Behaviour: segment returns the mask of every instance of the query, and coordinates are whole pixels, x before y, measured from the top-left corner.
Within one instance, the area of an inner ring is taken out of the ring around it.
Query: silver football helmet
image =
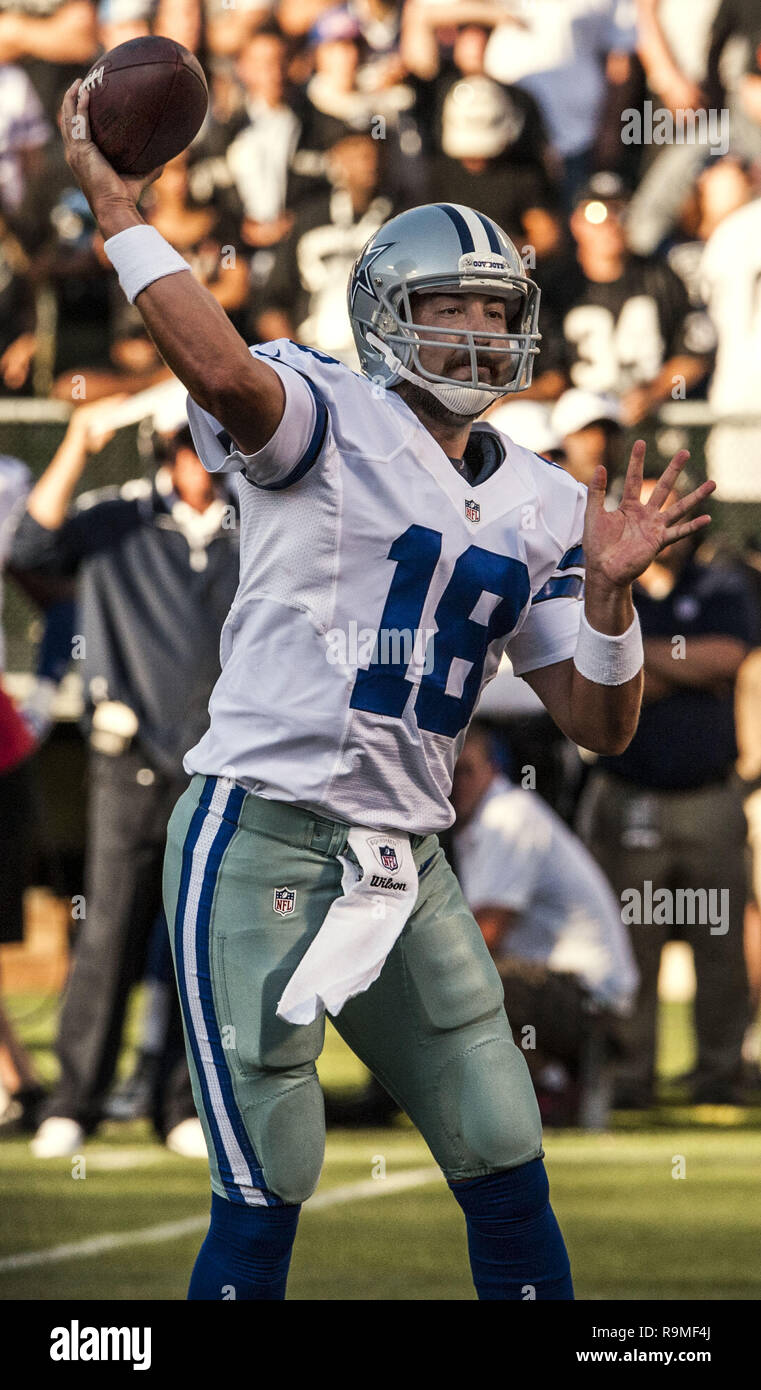
[[[491,401],[529,387],[541,336],[538,331],[539,287],[527,276],[517,248],[494,221],[468,207],[442,203],[413,208],[388,221],[368,242],[353,267],[348,288],[349,315],[363,373],[389,387],[406,378],[431,393],[453,412],[470,418],[481,414]],[[482,333],[461,329],[440,329],[414,322],[410,298],[415,292],[482,292],[505,299],[507,331]],[[422,366],[418,349],[452,344],[468,355],[470,379],[436,374]],[[479,380],[479,369],[489,365],[492,381]]]

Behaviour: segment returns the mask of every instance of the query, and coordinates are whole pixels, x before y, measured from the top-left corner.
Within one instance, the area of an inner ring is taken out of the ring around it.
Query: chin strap
[[[447,385],[431,382],[406,368],[390,347],[373,333],[369,331],[366,335],[367,342],[381,354],[387,366],[397,375],[423,388],[439,400],[444,406],[455,414],[470,418],[480,415],[492,401],[509,392],[499,389],[478,390],[468,386]]]

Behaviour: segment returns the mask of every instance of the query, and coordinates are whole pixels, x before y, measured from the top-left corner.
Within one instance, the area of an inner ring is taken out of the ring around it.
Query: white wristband
[[[621,685],[632,679],[642,668],[644,656],[639,618],[636,612],[632,623],[625,633],[614,636],[603,634],[590,626],[582,609],[580,628],[574,659],[575,668],[587,679],[597,684],[612,686]]]
[[[105,241],[103,249],[117,272],[120,284],[130,304],[134,303],[138,294],[157,279],[182,271],[189,271],[190,267],[184,259],[161,235],[156,228],[142,224],[127,228]]]

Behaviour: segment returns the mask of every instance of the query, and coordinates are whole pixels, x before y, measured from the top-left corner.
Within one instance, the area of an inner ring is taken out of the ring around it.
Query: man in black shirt
[[[693,948],[697,982],[695,1017],[698,1053],[693,1098],[696,1103],[735,1103],[740,1100],[741,1048],[748,1017],[748,991],[743,945],[745,894],[745,824],[740,790],[733,773],[737,752],[734,721],[734,686],[738,668],[758,638],[758,616],[752,592],[740,572],[695,562],[693,537],[668,547],[634,584],[634,599],[642,627],[645,658],[644,700],[638,730],[624,754],[600,758],[586,786],[579,811],[579,829],[621,899],[623,920],[629,927],[642,982],[632,1015],[621,1027],[625,1055],[618,1070],[618,1104],[638,1108],[651,1103],[654,1083],[658,973],[662,948],[675,926]],[[655,483],[646,481],[642,495],[645,500]]]
[[[326,352],[354,366],[357,360],[346,303],[347,275],[368,240],[393,213],[392,201],[383,193],[383,147],[367,134],[346,135],[330,150],[329,161],[332,184],[298,206],[291,235],[278,246],[271,274],[252,304],[251,338],[266,339],[289,337]]]
[[[110,403],[104,401],[75,411],[60,449],[31,493],[15,536],[11,562],[16,571],[77,577],[78,647],[85,697],[85,727],[90,743],[85,910],[56,1042],[62,1072],[33,1145],[37,1157],[56,1157],[75,1152],[98,1124],[117,1061],[130,989],[141,977],[149,935],[161,906],[161,880],[167,821],[188,780],[181,765],[184,752],[206,730],[208,698],[219,671],[219,637],[238,583],[237,513],[196,457],[187,424],[162,442],[165,458],[154,479],[142,479],[69,504]],[[176,991],[172,990],[172,1011],[161,1069],[152,1100],[152,1119],[159,1134],[175,1152],[190,1152],[187,1122],[198,1129],[187,1070]]]
[[[691,309],[683,282],[664,261],[633,256],[627,249],[625,231],[626,191],[618,175],[603,173],[594,175],[579,195],[570,225],[577,247],[576,261],[563,289],[563,302],[550,306],[560,314],[571,385],[587,390],[621,395],[622,423],[633,426],[670,398],[684,398],[708,373],[711,363],[710,349],[706,350],[705,316]]]

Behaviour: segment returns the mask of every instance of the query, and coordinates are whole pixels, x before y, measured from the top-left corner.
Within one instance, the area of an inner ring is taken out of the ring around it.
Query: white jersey
[[[540,962],[557,971],[568,971],[579,976],[596,999],[623,1013],[629,1009],[638,984],[638,973],[627,932],[621,921],[621,910],[606,877],[578,838],[535,792],[519,789],[503,778],[496,776],[471,820],[454,835],[455,868],[465,897],[473,912],[490,906],[509,909],[520,915],[517,924],[509,929],[496,951],[497,961],[514,957]]]
[[[443,829],[454,820],[449,798],[454,764],[482,689],[492,679],[506,649],[517,675],[574,656],[584,570],[580,545],[586,492],[569,475],[483,425],[505,456],[497,469],[478,484],[467,483],[403,399],[331,359],[281,339],[250,351],[274,365],[286,389],[286,413],[269,446],[249,458],[237,451],[218,423],[189,399],[188,412],[196,447],[207,468],[239,473],[241,560],[240,585],[220,639],[221,673],[210,700],[210,730],[185,758],[186,772],[229,776],[260,796],[302,805],[351,824],[420,833]]]

